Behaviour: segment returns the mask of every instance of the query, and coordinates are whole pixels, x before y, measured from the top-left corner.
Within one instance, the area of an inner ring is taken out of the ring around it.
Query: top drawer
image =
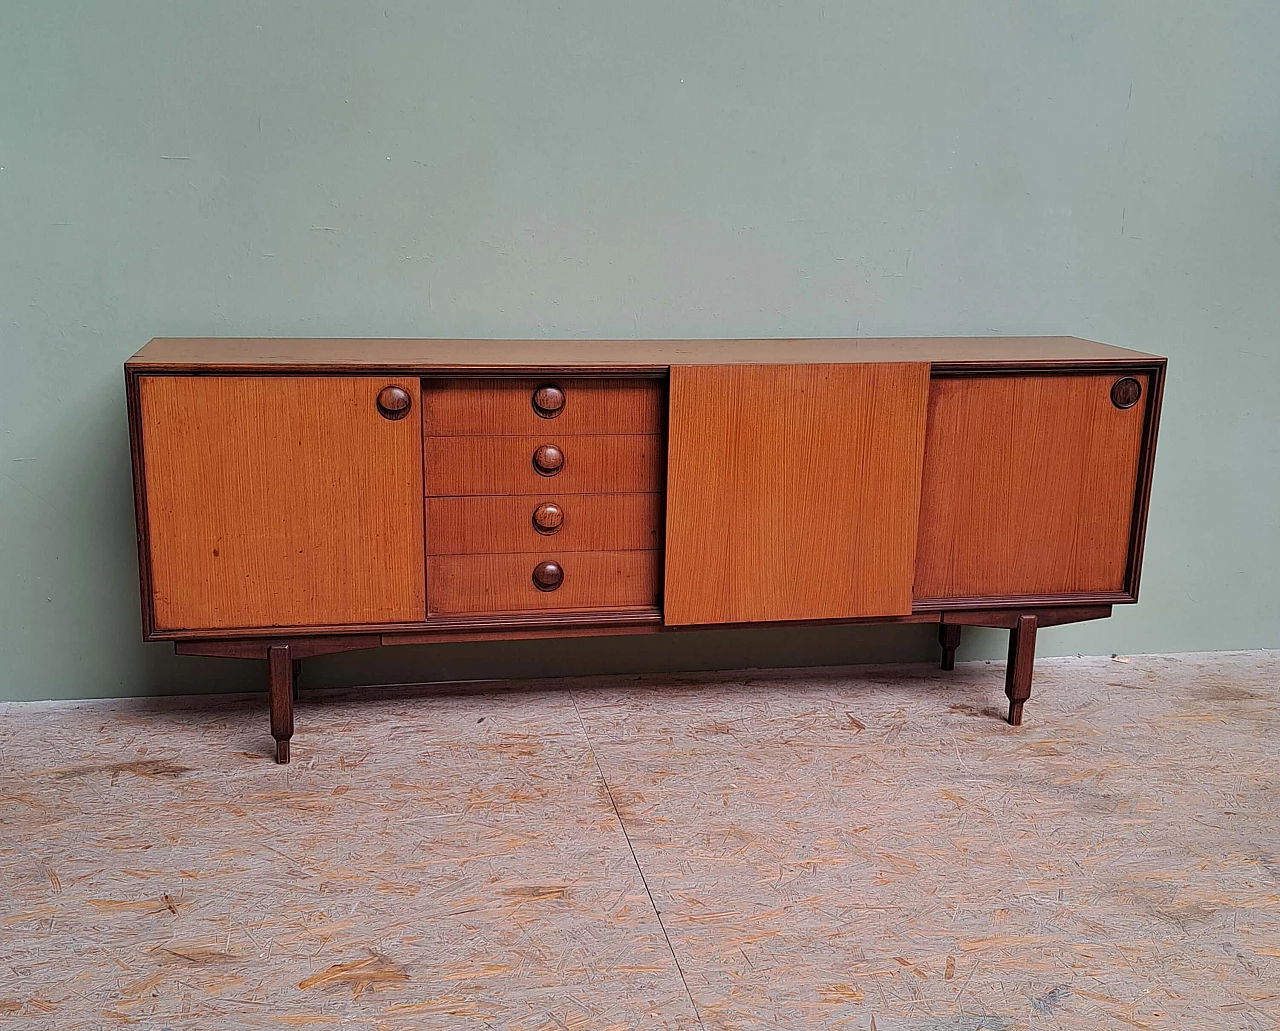
[[[615,434],[655,434],[662,431],[663,383],[657,379],[581,379],[546,377],[537,379],[458,379],[424,380],[422,392],[424,433],[429,436],[477,436],[541,434],[550,431],[563,435]]]

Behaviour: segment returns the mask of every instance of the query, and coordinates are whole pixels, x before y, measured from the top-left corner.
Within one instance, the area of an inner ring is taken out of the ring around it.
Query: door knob
[[[537,472],[545,476],[552,476],[560,471],[564,463],[564,455],[560,448],[552,444],[543,444],[536,449],[533,455],[533,463]]]
[[[398,385],[388,385],[378,393],[376,402],[378,411],[383,417],[393,421],[401,419],[408,415],[412,405],[412,397],[408,391]]]
[[[541,418],[553,418],[559,415],[563,409],[566,401],[564,392],[557,386],[548,384],[541,386],[534,391],[532,398],[532,404],[535,411]]]
[[[561,528],[564,517],[564,512],[560,506],[551,502],[545,502],[538,505],[534,510],[532,520],[535,529],[540,533],[549,535],[555,533]]]
[[[562,584],[564,576],[563,570],[559,563],[551,560],[547,560],[538,563],[534,568],[532,576],[533,583],[538,590],[547,592],[556,590]]]
[[[1110,393],[1111,401],[1117,408],[1126,409],[1133,407],[1141,397],[1142,389],[1140,381],[1133,377],[1125,377],[1116,381],[1113,385]]]

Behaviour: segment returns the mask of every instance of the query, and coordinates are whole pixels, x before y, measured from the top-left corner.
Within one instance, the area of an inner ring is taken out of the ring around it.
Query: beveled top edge
[[[892,338],[743,338],[660,340],[587,340],[396,338],[154,338],[126,362],[133,370],[249,368],[276,369],[503,369],[576,368],[635,370],[661,370],[674,365],[734,364],[826,364],[883,362],[988,363],[1126,362],[1160,360],[1158,356],[1069,336],[1019,337],[982,337]]]

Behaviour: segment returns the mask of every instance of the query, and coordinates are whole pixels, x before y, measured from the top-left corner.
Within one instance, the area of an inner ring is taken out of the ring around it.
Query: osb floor
[[[0,716],[0,1028],[592,1028],[836,1028],[943,1031],[1073,1028],[1273,1028],[1280,1024],[1280,652],[1041,661],[1023,729],[1002,724],[1002,664],[975,663],[947,674],[919,667],[692,678],[660,677],[302,697],[292,767],[270,763],[264,698],[8,706]]]

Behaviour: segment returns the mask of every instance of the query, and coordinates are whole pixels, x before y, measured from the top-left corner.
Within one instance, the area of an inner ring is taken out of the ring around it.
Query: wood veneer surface
[[[427,498],[427,541],[429,554],[541,553],[551,549],[561,552],[647,550],[661,549],[664,511],[663,495],[655,493],[591,494],[559,494],[551,491],[540,494],[505,496],[438,497]],[[563,512],[563,523],[555,533],[545,535],[534,528],[533,511],[544,502],[555,503]]]
[[[267,626],[355,624],[416,620],[424,617],[421,432],[417,418],[388,421],[374,407],[378,390],[394,382],[419,400],[419,380],[376,377],[213,377],[143,376],[140,381],[140,412],[146,475],[146,505],[155,622],[160,629],[249,628]]]
[[[660,435],[565,435],[551,427],[538,435],[429,437],[424,441],[425,489],[429,496],[474,495],[509,495],[548,492],[562,494],[635,492],[646,493],[662,490],[663,440]],[[555,475],[544,476],[534,468],[533,453],[543,444],[553,444],[563,452],[564,464]]]
[[[1144,390],[1138,404],[1124,410],[1114,407],[1108,394],[1119,373],[1110,374],[937,378],[930,389],[915,585],[915,596],[925,603],[934,599],[1120,591],[1124,589],[1145,411],[1150,395],[1150,376],[1137,374]]]
[[[899,363],[884,365],[697,366],[671,368],[670,388],[665,620],[676,625],[909,614],[929,378],[928,365]]]
[[[1153,355],[1073,337],[1045,337],[874,338],[666,340],[557,340],[225,338],[156,338],[143,347],[127,364],[140,369],[206,369],[254,367],[265,370],[294,368],[469,369],[527,370],[535,376],[549,369],[581,367],[661,370],[676,365],[944,362],[1006,363],[1092,361],[1130,362]]]
[[[427,380],[423,393],[423,427],[428,436],[531,434],[655,434],[661,431],[663,419],[663,383],[651,378],[577,380],[551,376],[533,379],[451,379]],[[560,388],[564,396],[564,407],[551,418],[539,414],[531,401],[535,390],[548,383]]]
[[[661,553],[657,551],[593,552],[566,554],[549,545],[541,555],[519,554],[432,556],[427,561],[428,595],[431,615],[516,612],[542,610],[651,608],[659,604]],[[562,585],[553,591],[542,591],[533,585],[532,569],[543,559],[557,561],[565,571]]]

